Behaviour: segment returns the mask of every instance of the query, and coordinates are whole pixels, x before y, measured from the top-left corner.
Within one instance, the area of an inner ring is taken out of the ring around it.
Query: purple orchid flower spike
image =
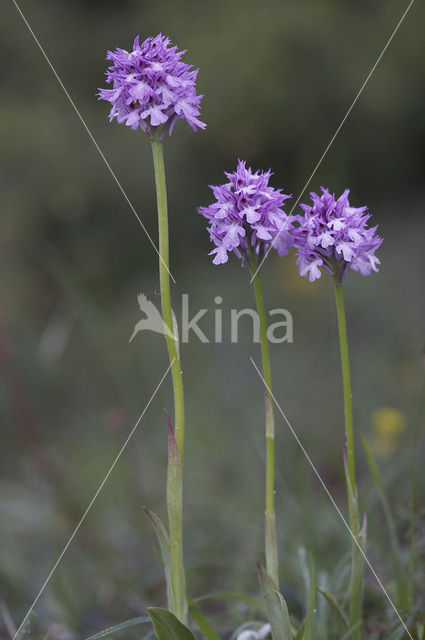
[[[155,129],[160,128],[161,138],[167,133],[171,134],[175,124],[180,119],[184,119],[194,130],[205,129],[206,124],[199,120],[201,95],[197,95],[195,86],[198,70],[180,60],[185,51],[178,51],[177,46],[171,46],[170,39],[160,34],[154,38],[150,37],[140,44],[138,35],[134,41],[133,48],[131,52],[118,48],[114,51],[108,51],[107,57],[112,63],[106,73],[108,83],[112,84],[112,89],[99,89],[98,97],[111,103],[110,121],[116,118],[119,123],[124,123],[136,131],[139,127],[151,137]]]
[[[338,283],[341,283],[346,276],[349,268],[359,272],[363,275],[369,275],[372,271],[378,271],[379,259],[374,255],[383,240],[376,234],[377,226],[369,228],[367,224],[370,217],[365,206],[357,208],[351,206],[348,199],[349,190],[347,188],[338,199],[326,189],[322,187],[322,195],[311,193],[312,204],[300,204],[305,214],[296,216],[299,225],[294,232],[294,243],[298,251],[297,262],[301,276],[308,276],[310,281],[320,278],[322,268],[336,277]]]
[[[216,265],[228,262],[228,252],[233,252],[240,258],[247,262],[251,248],[258,258],[265,255],[272,244],[280,256],[286,254],[292,246],[292,221],[282,209],[285,201],[292,196],[283,194],[280,189],[275,189],[268,184],[272,173],[269,169],[267,172],[253,171],[244,161],[238,160],[237,170],[232,173],[225,173],[228,182],[219,186],[210,186],[217,201],[207,207],[200,207],[199,211],[210,223],[208,230],[212,241],[216,246],[210,254],[215,256],[213,261]]]

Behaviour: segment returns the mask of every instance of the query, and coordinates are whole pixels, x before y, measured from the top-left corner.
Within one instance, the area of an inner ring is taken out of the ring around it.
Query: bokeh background
[[[46,0],[38,3],[22,0],[21,8],[152,237],[156,240],[156,215],[150,146],[144,135],[107,121],[108,106],[94,97],[104,82],[106,49],[131,46],[134,36],[164,33],[188,52],[186,60],[200,67],[198,84],[207,131],[195,134],[181,122],[166,144],[175,311],[180,318],[182,293],[190,293],[190,309],[210,309],[201,326],[212,339],[214,298],[222,296],[224,344],[202,344],[194,337],[182,350],[188,419],[185,479],[185,557],[191,593],[243,589],[256,596],[255,558],[263,556],[263,391],[248,356],[260,361],[259,346],[253,343],[248,319],[242,326],[239,344],[230,344],[230,310],[254,305],[248,274],[235,259],[223,267],[212,266],[205,225],[196,208],[211,201],[208,184],[218,184],[240,156],[255,168],[274,168],[272,183],[297,197],[408,4],[397,0],[303,0],[218,0],[214,2]],[[168,360],[161,335],[145,332],[128,342],[139,315],[136,294],[143,292],[154,301],[158,287],[157,256],[63,92],[11,0],[3,0],[1,28],[1,148],[0,413],[2,425],[0,460],[0,602],[17,627],[163,374]],[[423,551],[423,415],[420,408],[424,393],[424,172],[425,168],[423,4],[416,1],[313,180],[311,190],[323,184],[338,192],[349,185],[354,205],[368,204],[385,240],[380,252],[381,272],[366,278],[352,274],[346,288],[356,427],[367,435],[378,457],[404,546],[407,534],[414,433],[417,429],[417,587],[424,586]],[[145,612],[145,604],[164,604],[163,572],[153,551],[154,535],[141,507],[145,504],[165,518],[166,423],[162,409],[173,407],[169,380],[162,386],[38,603],[34,627],[58,638],[85,637],[103,627]],[[294,343],[272,346],[274,388],[278,400],[339,504],[345,505],[342,473],[343,411],[332,284],[325,278],[313,285],[299,278],[292,258],[270,257],[262,269],[266,306],[288,308],[294,318]],[[296,549],[302,544],[313,551],[322,577],[342,570],[349,546],[346,531],[283,420],[277,417],[277,499],[282,588],[296,611],[302,587]],[[386,528],[359,442],[360,491],[369,517],[369,555],[381,577],[391,588],[392,576]],[[231,614],[216,604],[223,629],[244,612],[233,604]],[[376,588],[369,575],[370,599]]]

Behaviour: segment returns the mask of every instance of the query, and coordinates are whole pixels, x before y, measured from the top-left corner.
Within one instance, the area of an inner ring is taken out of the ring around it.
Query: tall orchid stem
[[[352,401],[352,393],[345,310],[342,283],[335,282],[335,292],[339,337],[341,362],[344,396],[345,424],[345,437],[346,443],[345,458],[347,490],[350,526],[352,533],[361,545],[363,536],[360,536],[360,526],[358,500],[356,481]],[[350,593],[350,628],[356,625],[355,629],[352,634],[353,640],[360,640],[361,634],[363,587],[364,559],[359,547],[353,540],[352,551],[352,563]]]
[[[266,565],[267,571],[277,586],[279,586],[278,573],[278,559],[276,535],[276,522],[274,501],[275,491],[274,487],[275,473],[275,433],[272,400],[270,396],[272,390],[271,371],[266,319],[261,281],[258,269],[258,259],[251,249],[250,256],[250,268],[253,275],[254,273],[253,284],[258,316],[259,317],[262,365],[263,374],[265,385],[266,449],[266,476],[265,499],[265,539]]]
[[[159,239],[159,264],[161,303],[166,340],[172,375],[174,398],[174,424],[176,441],[181,463],[183,462],[184,448],[184,394],[177,332],[174,328],[170,290],[168,213],[163,146],[162,141],[155,137],[151,140],[155,175],[158,217]],[[169,490],[170,482],[167,482],[167,503],[169,526],[169,545],[171,584],[173,596],[172,601],[169,605],[171,612],[185,624],[187,613],[185,587],[185,577],[183,561],[182,524],[182,487],[178,492]],[[172,461],[169,461],[168,472],[168,480],[173,472],[171,468]]]

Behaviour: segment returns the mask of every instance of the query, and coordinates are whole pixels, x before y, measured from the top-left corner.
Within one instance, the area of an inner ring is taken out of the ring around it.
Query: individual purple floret
[[[236,171],[232,173],[224,172],[229,182],[219,186],[210,186],[216,199],[214,203],[207,207],[200,207],[199,211],[212,224],[208,229],[211,239],[217,247],[209,254],[215,254],[213,263],[217,265],[228,261],[228,252],[232,251],[240,258],[245,259],[249,257],[250,246],[258,257],[265,254],[271,245],[282,255],[286,254],[292,245],[292,222],[282,209],[284,201],[292,196],[282,194],[281,189],[275,189],[268,184],[272,174],[270,170],[266,172],[254,171],[247,167],[244,161],[239,160]]]
[[[185,119],[195,132],[198,127],[203,129],[207,126],[197,118],[200,114],[199,107],[202,96],[196,94],[195,84],[198,70],[179,60],[186,51],[178,51],[177,46],[172,46],[169,39],[159,34],[156,38],[150,37],[139,45],[139,35],[135,38],[132,52],[118,48],[114,51],[108,51],[106,60],[111,60],[112,64],[106,72],[107,82],[113,85],[113,89],[99,89],[98,98],[110,102],[112,106],[109,119],[116,118],[119,123],[123,123],[135,130],[139,127],[151,136],[154,128],[161,127],[161,137],[168,131],[170,135],[177,120]]]
[[[349,191],[347,188],[338,199],[326,189],[322,187],[322,195],[311,193],[312,205],[301,204],[305,216],[296,216],[299,225],[294,231],[294,244],[298,251],[297,263],[302,277],[308,275],[311,282],[321,277],[321,267],[337,277],[337,281],[341,282],[349,267],[365,275],[369,275],[372,270],[377,271],[377,266],[380,262],[375,253],[383,241],[376,233],[377,226],[368,228],[367,223],[371,216],[365,213],[368,207],[351,207],[348,198]]]

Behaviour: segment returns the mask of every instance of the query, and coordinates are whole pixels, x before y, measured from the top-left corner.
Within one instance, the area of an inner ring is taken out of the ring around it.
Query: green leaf
[[[93,635],[85,640],[99,640],[111,635],[122,630],[142,624],[150,623],[150,617],[136,617],[114,626],[110,627],[99,632]]]
[[[303,630],[300,638],[307,640],[313,640],[314,636],[315,624],[316,598],[316,582],[315,569],[311,554],[306,552],[305,547],[300,547],[298,550],[299,559],[305,587],[307,606],[305,619],[299,633]]]
[[[169,611],[163,608],[149,607],[148,612],[153,624],[157,640],[195,640],[194,636],[191,630],[183,624]]]
[[[341,640],[347,640],[352,637],[353,637],[354,633],[358,630],[361,625],[361,620],[360,620],[356,623],[350,628],[348,630],[340,639]]]
[[[330,613],[329,608],[324,598],[317,597],[316,614],[316,635],[320,638],[325,638],[329,636],[329,623]],[[329,586],[329,577],[326,572],[322,571],[318,575],[316,580],[317,584],[322,584],[323,589],[327,590]]]
[[[216,632],[206,617],[201,610],[193,600],[188,595],[187,597],[189,608],[189,613],[197,626],[203,635],[207,640],[221,640],[220,636]]]
[[[271,627],[273,640],[291,640],[291,630],[289,616],[287,606],[285,600],[272,579],[261,564],[257,562],[258,573],[261,589],[266,606],[268,619]]]
[[[169,544],[169,538],[165,527],[158,515],[146,507],[142,507],[150,519],[153,525],[160,546],[161,556],[165,574],[167,594],[167,601],[169,606],[172,606],[173,601],[172,596],[171,571],[170,565]]]
[[[298,631],[295,637],[295,640],[303,640],[305,628],[305,619],[304,621],[298,630]]]
[[[314,640],[316,600],[316,582],[315,569],[312,557],[310,553],[307,553],[307,558],[309,581],[308,601],[303,638],[305,640]]]
[[[220,592],[209,594],[196,598],[194,602],[200,602],[205,600],[214,599],[228,599],[240,601],[244,603],[253,609],[265,615],[268,614],[264,603],[257,599],[246,595],[235,592],[226,592]]]
[[[297,551],[298,551],[298,557],[305,590],[306,598],[307,600],[310,590],[310,576],[307,557],[307,553],[305,547],[299,547]]]
[[[393,566],[397,587],[398,602],[398,607],[402,609],[407,609],[408,601],[408,592],[406,580],[403,570],[401,555],[397,538],[397,532],[395,523],[390,506],[373,452],[365,436],[361,433],[362,442],[368,464],[380,499],[386,520],[389,537]]]
[[[334,614],[335,619],[338,625],[339,631],[342,635],[347,632],[349,626],[347,618],[344,612],[332,594],[322,588],[318,587],[318,591],[324,598],[328,604],[331,610]]]
[[[183,567],[182,546],[182,462],[171,421],[167,412],[165,411],[168,423],[168,459],[167,482],[167,502],[169,529],[169,546],[170,572],[171,576],[170,587],[172,598],[169,602],[169,608],[177,614],[179,618],[184,618],[187,611],[185,576]]]

